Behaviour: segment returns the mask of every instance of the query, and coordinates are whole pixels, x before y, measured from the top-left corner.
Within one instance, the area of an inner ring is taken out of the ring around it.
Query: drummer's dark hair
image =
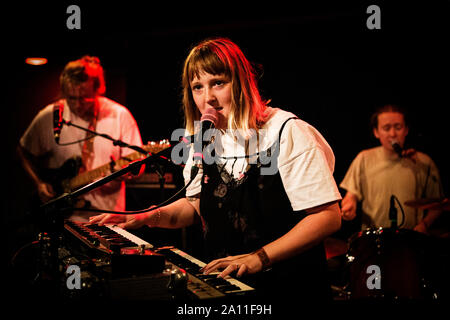
[[[406,127],[409,127],[408,118],[407,112],[406,109],[396,104],[386,104],[379,106],[372,115],[370,121],[372,129],[373,128],[377,128],[378,126],[378,117],[381,113],[388,112],[397,112],[403,114],[404,119]]]

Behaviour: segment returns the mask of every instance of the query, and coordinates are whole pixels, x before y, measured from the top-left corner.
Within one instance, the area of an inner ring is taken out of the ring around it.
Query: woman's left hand
[[[215,271],[224,269],[217,276],[223,278],[232,273],[232,272],[236,272],[236,277],[240,277],[246,274],[253,274],[262,271],[262,263],[258,256],[254,252],[249,254],[245,254],[233,256],[229,256],[224,258],[213,260],[200,270],[205,274],[208,274]]]

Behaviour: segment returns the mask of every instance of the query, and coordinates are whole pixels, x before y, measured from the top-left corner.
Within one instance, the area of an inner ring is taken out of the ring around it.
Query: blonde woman
[[[206,274],[219,270],[221,278],[231,274],[249,281],[262,296],[291,294],[295,290],[295,299],[302,297],[308,299],[329,297],[329,288],[326,280],[326,264],[322,240],[340,228],[340,213],[338,202],[341,198],[333,178],[334,160],[333,152],[321,134],[311,126],[291,113],[270,106],[261,98],[252,66],[237,45],[228,39],[217,38],[205,40],[193,47],[185,61],[182,78],[183,90],[183,103],[187,134],[193,134],[196,130],[195,124],[205,113],[212,112],[217,119],[214,127],[219,130],[213,142],[221,148],[216,148],[213,163],[205,163],[186,191],[186,197],[156,210],[130,216],[106,214],[91,219],[93,223],[115,223],[124,228],[134,228],[146,225],[165,228],[180,228],[199,222],[203,223],[205,258],[209,262],[202,270]],[[188,159],[184,171],[186,183],[190,180],[192,157]]]

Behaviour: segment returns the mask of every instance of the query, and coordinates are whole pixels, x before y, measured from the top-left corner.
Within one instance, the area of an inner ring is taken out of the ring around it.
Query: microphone
[[[55,141],[58,145],[62,128],[63,124],[63,105],[62,107],[59,103],[55,103],[53,109],[53,130]]]
[[[392,139],[391,144],[392,146],[394,151],[398,154],[401,159],[402,157],[402,153],[403,149],[398,142],[399,141],[393,140]]]
[[[212,107],[206,109],[201,118],[201,127],[198,133],[194,137],[194,146],[193,165],[191,169],[191,178],[195,177],[199,169],[203,167],[203,161],[204,159],[203,152],[206,147],[212,141],[203,139],[203,132],[215,128],[218,119],[217,110]]]

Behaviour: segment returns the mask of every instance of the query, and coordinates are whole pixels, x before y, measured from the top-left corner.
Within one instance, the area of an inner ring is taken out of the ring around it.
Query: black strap
[[[259,150],[258,152],[254,153],[255,154],[240,156],[236,156],[226,157],[220,156],[220,158],[227,160],[232,160],[232,159],[236,160],[242,158],[250,158],[255,156],[259,156],[260,152]],[[297,117],[291,117],[286,120],[285,121],[282,125],[279,132],[278,143],[279,144],[281,140],[281,135],[287,122],[292,119],[300,119]],[[271,149],[272,149],[272,147],[268,148]]]
[[[279,140],[278,140],[280,143],[281,139],[281,135],[287,122],[292,119],[300,119],[297,117],[291,117],[289,118],[283,123],[279,133]]]

